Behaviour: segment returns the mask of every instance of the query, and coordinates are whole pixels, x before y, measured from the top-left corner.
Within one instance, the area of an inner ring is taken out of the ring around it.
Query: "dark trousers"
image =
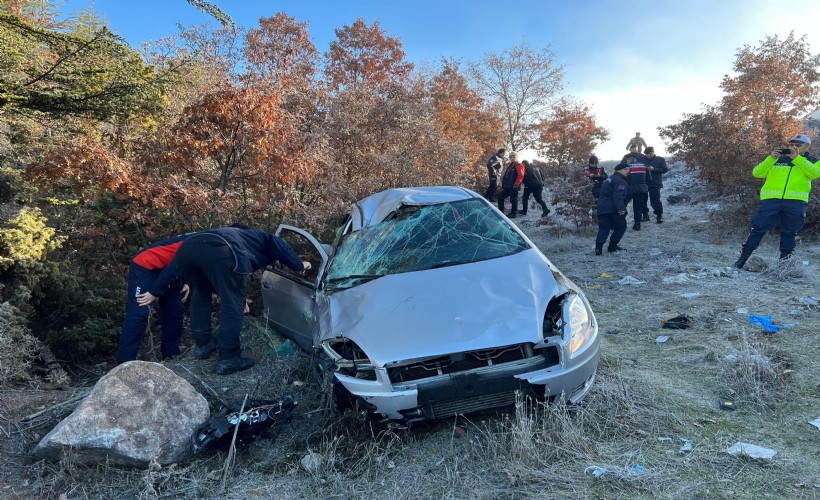
[[[609,237],[609,249],[616,247],[625,233],[627,226],[625,214],[622,216],[616,213],[598,215],[598,233],[596,239],[596,247],[602,247]],[[612,233],[610,237],[610,230]]]
[[[663,208],[660,195],[661,187],[649,187],[648,195],[651,206],[655,215],[663,215]],[[648,214],[649,212],[648,208],[644,208],[644,213]]]
[[[204,234],[187,238],[179,248],[175,258],[179,271],[191,288],[191,302],[190,306],[191,324],[191,334],[198,346],[203,346],[212,341],[211,319],[212,305],[212,296],[215,292],[220,300],[219,332],[217,339],[220,360],[237,358],[241,355],[240,335],[244,317],[245,295],[247,275],[234,273],[235,258],[231,248],[217,236]]]
[[[792,252],[796,246],[795,235],[803,226],[805,219],[807,203],[799,200],[766,199],[762,201],[753,218],[751,231],[743,247],[750,251],[755,250],[760,244],[765,234],[780,223],[780,252]]]
[[[523,191],[522,202],[522,206],[521,213],[526,214],[528,210],[528,204],[530,193],[534,199],[541,207],[544,214],[546,214],[548,210],[547,206],[542,197],[543,186],[538,186],[528,187],[526,185]]]
[[[504,202],[506,198],[510,198],[510,200],[512,207],[509,215],[517,215],[518,209],[518,199],[519,187],[514,188],[504,188],[500,194],[498,198],[498,207],[501,212],[505,212],[504,206]]]
[[[161,352],[163,359],[180,355],[179,349],[182,335],[184,310],[182,300],[181,288],[173,285],[160,296],[155,303],[149,306],[139,306],[136,301],[136,295],[146,292],[160,274],[161,269],[149,270],[132,262],[129,267],[128,284],[128,292],[125,318],[120,335],[116,359],[120,363],[137,359],[136,358],[148,324],[151,309],[157,306],[159,314],[162,332],[161,339]]]
[[[494,201],[497,189],[497,178],[491,178],[489,181],[489,186],[483,196],[490,201]]]
[[[632,193],[626,195],[625,204],[628,206],[630,202],[633,202],[633,218],[635,222],[640,222],[644,212],[648,213],[647,203],[648,197],[647,193]]]

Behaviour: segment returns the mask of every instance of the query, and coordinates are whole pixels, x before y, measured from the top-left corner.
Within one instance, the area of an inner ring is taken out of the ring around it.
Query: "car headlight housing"
[[[375,369],[371,361],[360,347],[353,341],[344,337],[337,337],[322,341],[321,346],[324,351],[338,367],[342,369],[371,370]]]
[[[595,324],[594,317],[589,308],[581,296],[576,294],[566,303],[564,308],[565,328],[568,329],[570,359],[582,353],[592,344],[597,333],[597,328]]]

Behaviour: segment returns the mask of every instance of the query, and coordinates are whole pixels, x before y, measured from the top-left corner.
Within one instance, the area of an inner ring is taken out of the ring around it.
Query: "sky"
[[[435,63],[445,56],[467,62],[480,60],[485,53],[497,53],[522,42],[537,48],[550,46],[565,69],[564,95],[572,95],[590,106],[599,124],[610,130],[611,138],[594,152],[603,160],[620,159],[626,151],[626,144],[636,131],[663,156],[667,148],[658,135],[658,128],[679,122],[683,114],[701,111],[703,104],[716,104],[722,95],[719,85],[724,75],[730,75],[737,51],[745,45],[757,46],[765,36],[777,35],[783,40],[792,30],[798,37],[805,35],[813,54],[820,51],[820,31],[815,24],[820,17],[820,2],[800,2],[798,8],[786,8],[777,0],[572,0],[305,0],[212,0],[240,26],[253,28],[260,17],[269,17],[280,11],[308,24],[313,41],[322,53],[335,38],[334,30],[353,23],[359,17],[370,23],[377,20],[384,31],[401,40],[408,60],[416,64]],[[66,0],[62,10],[67,13],[91,8],[133,46],[177,33],[177,24],[197,25],[215,21],[183,0]]]

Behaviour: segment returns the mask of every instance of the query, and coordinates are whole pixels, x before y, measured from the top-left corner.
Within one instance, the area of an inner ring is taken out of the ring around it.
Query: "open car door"
[[[303,274],[292,270],[278,263],[267,268],[262,277],[262,294],[265,318],[268,324],[285,337],[290,339],[308,352],[313,352],[313,341],[317,335],[319,326],[317,292],[329,259],[328,253],[321,243],[308,232],[292,226],[280,225],[275,234],[286,241],[302,260],[311,263],[312,268]]]

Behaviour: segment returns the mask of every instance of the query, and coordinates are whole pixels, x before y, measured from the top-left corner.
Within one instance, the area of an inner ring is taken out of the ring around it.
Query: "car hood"
[[[567,292],[570,282],[537,250],[532,249],[506,257],[456,266],[386,276],[349,289],[335,292],[329,296],[330,324],[320,340],[343,336],[356,342],[376,366],[420,358],[528,342],[537,343],[543,339],[542,328],[543,316],[550,298]]]

